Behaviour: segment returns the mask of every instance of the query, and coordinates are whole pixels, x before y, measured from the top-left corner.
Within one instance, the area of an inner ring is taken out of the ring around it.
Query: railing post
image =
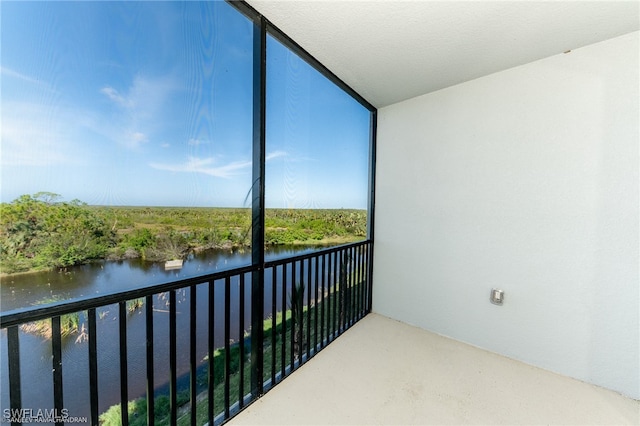
[[[54,400],[54,408],[56,413],[61,413],[64,407],[63,388],[62,359],[62,347],[61,324],[61,316],[56,316],[51,319],[52,349],[53,382]],[[63,425],[63,422],[59,420],[55,422],[55,426]]]
[[[126,301],[124,300],[119,302],[119,312],[118,316],[119,326],[119,345],[120,379],[120,395],[121,417],[121,425],[128,426],[128,374],[127,351],[127,334]]]
[[[147,405],[147,424],[153,424],[155,417],[155,398],[154,355],[154,339],[153,316],[153,296],[147,295],[145,301],[145,306],[146,310],[145,319],[146,343],[146,365],[147,385],[146,389]]]
[[[263,394],[263,333],[264,305],[264,214],[265,194],[264,187],[265,171],[266,85],[266,20],[262,16],[254,21],[254,35],[253,92],[253,130],[252,203],[252,264],[254,268],[252,273],[251,302],[252,309],[251,322],[251,394],[255,398]]]
[[[13,412],[20,412],[22,408],[20,369],[20,355],[19,340],[18,325],[7,328],[8,338],[8,369],[10,388],[9,387],[10,401],[10,407]],[[12,416],[11,422],[12,426],[22,424],[22,422]]]
[[[99,424],[99,408],[98,387],[97,346],[97,331],[96,308],[91,308],[87,311],[88,321],[88,338],[89,372],[90,394],[90,408],[91,424]]]
[[[177,391],[177,317],[177,309],[176,290],[171,290],[169,293],[169,365],[170,372],[169,383],[170,416],[170,424],[175,425],[177,422]]]

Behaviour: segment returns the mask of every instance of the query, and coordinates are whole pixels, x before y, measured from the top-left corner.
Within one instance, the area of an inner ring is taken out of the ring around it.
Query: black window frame
[[[375,175],[377,118],[377,109],[319,61],[260,13],[243,0],[225,0],[253,22],[253,130],[252,203],[251,207],[252,215],[252,266],[256,267],[257,272],[252,275],[252,332],[254,341],[262,341],[264,337],[262,327],[263,319],[264,269],[265,194],[266,97],[267,35],[272,36],[304,61],[368,110],[370,114],[368,189],[367,240],[374,243]],[[252,362],[251,381],[251,392],[254,397],[262,395],[264,391],[263,380],[263,353],[260,345],[252,345],[251,356],[257,362]],[[371,261],[369,273],[372,277],[373,262]],[[368,302],[371,307],[371,293]]]

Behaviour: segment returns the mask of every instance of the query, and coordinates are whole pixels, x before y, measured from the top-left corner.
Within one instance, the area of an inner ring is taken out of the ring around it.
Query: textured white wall
[[[386,107],[379,110],[374,280],[374,311],[427,329],[550,370],[640,398],[639,149],[639,32],[635,32]],[[488,301],[492,286],[505,290],[505,305],[497,307]]]

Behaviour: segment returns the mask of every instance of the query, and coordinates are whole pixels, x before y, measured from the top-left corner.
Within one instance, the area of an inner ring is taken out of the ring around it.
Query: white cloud
[[[139,148],[141,144],[149,141],[153,136],[164,124],[166,114],[165,110],[169,103],[169,98],[172,92],[176,90],[178,86],[172,77],[148,78],[141,76],[136,76],[131,85],[125,92],[108,85],[100,89],[100,93],[106,96],[115,106],[114,115],[111,120],[111,133],[110,137],[113,141],[133,150]]]
[[[230,178],[235,175],[242,174],[242,171],[251,167],[251,161],[242,161],[232,162],[225,165],[218,166],[214,166],[215,160],[214,158],[208,158],[188,157],[187,162],[179,164],[167,164],[151,163],[150,165],[152,168],[174,172],[179,172],[200,173],[216,177],[226,178]]]
[[[0,73],[4,76],[16,78],[27,82],[36,84],[40,84],[43,83],[39,80],[23,74],[8,68],[4,67],[0,67]]]
[[[268,161],[275,158],[286,156],[289,155],[284,151],[279,150],[271,153],[266,154],[265,156],[265,160]]]
[[[252,165],[252,161],[236,161],[221,165],[215,165],[216,161],[213,157],[205,158],[201,158],[190,156],[185,163],[173,164],[149,163],[150,167],[160,170],[175,172],[200,173],[216,177],[226,178],[228,179],[238,175],[244,174],[249,172]],[[288,155],[283,151],[276,151],[265,156],[266,161],[279,157]]]
[[[0,66],[0,73],[3,77],[7,77],[17,79],[30,84],[37,86],[39,90],[45,89],[48,91],[55,93],[60,93],[52,87],[47,81],[24,74],[9,68],[3,67]]]
[[[131,107],[130,102],[121,95],[119,93],[117,90],[111,87],[108,86],[101,89],[100,92],[104,94],[111,100],[124,107]]]

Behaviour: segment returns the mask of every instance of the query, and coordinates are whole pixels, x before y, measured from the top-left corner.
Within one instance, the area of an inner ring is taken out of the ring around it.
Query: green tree
[[[114,235],[102,218],[77,199],[68,203],[57,201],[60,195],[42,192],[32,195],[24,195],[10,203],[0,204],[0,266],[5,273],[18,272],[25,270],[65,267],[104,257],[109,249],[114,243]]]

